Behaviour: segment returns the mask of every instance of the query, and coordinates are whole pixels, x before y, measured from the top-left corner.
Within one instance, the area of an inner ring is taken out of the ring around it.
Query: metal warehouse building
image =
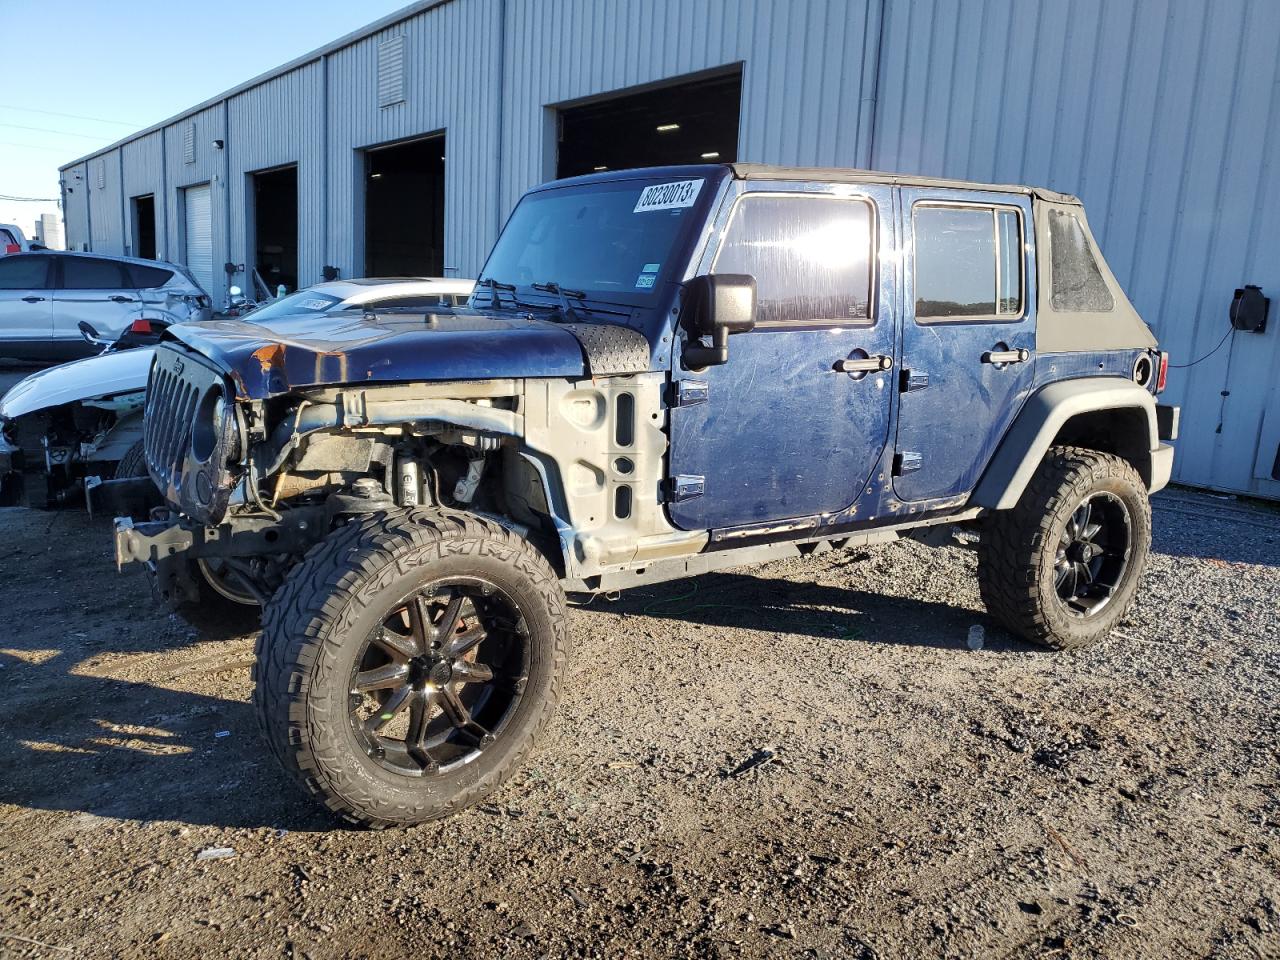
[[[1169,395],[1184,408],[1176,478],[1187,483],[1280,498],[1280,316],[1265,333],[1228,332],[1233,291],[1249,283],[1280,293],[1280,122],[1280,4],[1270,0],[592,0],[436,0],[417,4],[61,169],[69,248],[170,258],[187,263],[219,303],[232,283],[251,289],[255,270],[268,287],[307,285],[336,270],[340,276],[415,274],[474,276],[521,191],[538,182],[602,168],[714,160],[856,167],[1043,185],[1082,196],[1110,265],[1177,364],[1209,358],[1171,373]]]

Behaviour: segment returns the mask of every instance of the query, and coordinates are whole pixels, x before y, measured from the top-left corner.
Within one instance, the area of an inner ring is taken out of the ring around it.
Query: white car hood
[[[35,373],[16,384],[0,400],[0,418],[12,419],[43,409],[81,400],[102,398],[145,389],[154,351],[153,347],[140,347],[117,352],[112,352],[52,367]]]

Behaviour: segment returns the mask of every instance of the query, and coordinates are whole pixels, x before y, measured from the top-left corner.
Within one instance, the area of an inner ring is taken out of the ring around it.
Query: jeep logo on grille
[[[176,357],[173,366],[174,371],[177,375],[181,375],[183,373],[185,365],[183,359],[180,357]]]

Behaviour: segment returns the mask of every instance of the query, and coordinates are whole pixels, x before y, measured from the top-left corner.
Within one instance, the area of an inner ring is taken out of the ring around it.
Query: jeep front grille
[[[164,490],[178,479],[186,450],[190,442],[192,419],[199,397],[198,387],[184,376],[186,364],[174,350],[162,349],[157,352],[148,383],[144,416],[144,443],[147,466],[154,480]]]
[[[221,520],[234,482],[239,439],[234,410],[222,373],[206,358],[179,345],[167,343],[157,348],[151,369],[144,412],[144,452],[149,473],[167,502],[184,514],[202,523],[215,524]]]

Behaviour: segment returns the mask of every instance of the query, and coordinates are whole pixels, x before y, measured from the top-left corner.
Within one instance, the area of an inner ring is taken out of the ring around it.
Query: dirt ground
[[[358,957],[1265,957],[1280,957],[1280,511],[1174,490],[1156,499],[1156,554],[1122,633],[1082,655],[1052,655],[1011,639],[981,612],[969,551],[904,544],[784,562],[650,588],[574,610],[572,674],[559,719],[524,771],[483,806],[423,828],[376,833],[342,829],[300,796],[263,749],[249,701],[251,637],[203,638],[153,604],[144,575],[114,571],[107,525],[75,512],[0,511],[0,957]],[[972,624],[987,630],[981,650],[965,644]],[[233,849],[226,859],[199,859],[202,850]]]

